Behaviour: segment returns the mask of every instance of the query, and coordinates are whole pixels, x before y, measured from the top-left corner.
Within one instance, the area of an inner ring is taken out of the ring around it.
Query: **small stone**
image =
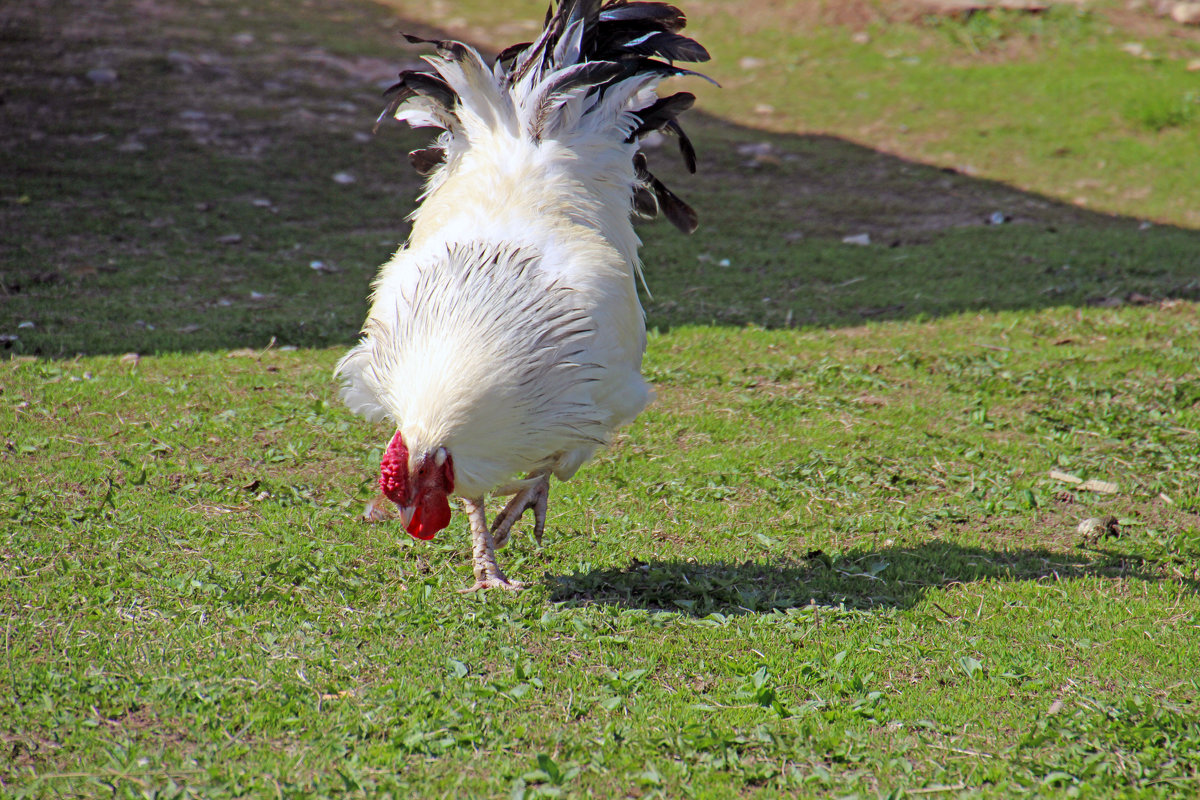
[[[768,115],[775,112],[775,107],[769,104],[761,103],[754,106],[754,113],[762,115]]]
[[[739,67],[744,70],[752,70],[762,68],[768,63],[763,59],[755,57],[744,57],[738,61]]]
[[[167,62],[172,66],[185,72],[189,72],[194,65],[194,59],[187,53],[177,50],[170,50],[166,55]]]
[[[843,237],[842,242],[844,243],[863,246],[870,245],[871,241],[869,234],[865,233],[852,235]]]
[[[773,145],[768,142],[758,142],[756,143],[746,143],[736,146],[736,152],[740,155],[746,155],[761,158],[773,155],[774,151]]]
[[[217,241],[222,244],[237,244],[241,242],[243,238],[241,234],[235,233],[231,233],[218,237]]]
[[[1181,24],[1192,25],[1200,25],[1200,2],[1176,2],[1171,9],[1170,15],[1173,20]]]
[[[267,295],[256,291],[250,291],[250,299],[255,300],[260,300],[265,298]]]
[[[35,323],[32,321],[23,321],[17,325],[18,329],[30,329],[35,328]]]
[[[253,206],[261,208],[270,208],[273,204],[271,200],[264,198],[255,198],[251,201]]]
[[[115,84],[118,79],[118,74],[114,69],[108,68],[94,68],[85,73],[88,80],[97,85],[108,85]]]
[[[335,173],[332,177],[333,181],[342,185],[348,185],[356,182],[356,177],[351,173],[342,171]]]
[[[855,32],[851,37],[851,41],[857,44],[863,45],[868,44],[871,40],[870,35],[864,31]]]
[[[988,219],[988,223],[991,225],[1000,225],[1007,222],[1011,219],[1001,212],[993,212]]]

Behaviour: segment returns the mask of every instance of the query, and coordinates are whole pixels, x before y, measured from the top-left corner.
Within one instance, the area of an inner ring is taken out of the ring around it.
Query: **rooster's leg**
[[[526,510],[532,509],[534,514],[534,537],[540,547],[546,519],[549,488],[549,472],[544,472],[534,476],[538,480],[534,484],[518,492],[495,518],[491,529],[491,533],[496,548],[502,548],[507,544],[512,528]]]
[[[469,517],[472,534],[475,584],[461,592],[472,592],[481,589],[500,588],[510,590],[518,590],[524,588],[522,583],[509,580],[498,566],[495,555],[493,537],[487,526],[484,502],[482,498],[476,499],[463,498],[463,502]]]

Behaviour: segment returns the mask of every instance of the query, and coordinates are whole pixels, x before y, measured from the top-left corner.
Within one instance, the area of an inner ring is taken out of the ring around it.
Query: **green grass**
[[[699,176],[686,176],[669,149],[651,154],[653,169],[700,211],[703,228],[687,239],[660,222],[643,226],[651,334],[645,369],[659,400],[569,484],[554,484],[544,547],[520,531],[500,560],[525,593],[459,596],[471,577],[463,515],[432,543],[360,519],[388,432],[352,417],[338,404],[331,369],[358,329],[372,272],[402,240],[417,185],[402,154],[423,139],[393,129],[363,141],[379,106],[376,67],[415,55],[395,33],[447,25],[484,43],[521,38],[525,4],[445,3],[413,23],[371,4],[210,3],[191,5],[16,7],[0,23],[6,74],[3,153],[0,381],[0,795],[39,797],[601,797],[958,796],[1193,797],[1200,789],[1200,714],[1195,641],[1200,630],[1200,336],[1195,124],[1182,65],[1195,41],[1153,29],[1140,39],[1156,61],[1122,53],[1109,9],[868,24],[865,45],[848,28],[784,26],[755,4],[687,7],[725,90],[706,93],[688,124],[703,158]],[[1112,516],[1120,535],[1085,536],[1080,521]],[[84,75],[99,64],[118,70],[117,84],[92,85]],[[784,19],[818,19],[808,4],[770,7]],[[738,65],[748,55],[786,64],[785,73]],[[841,242],[867,232],[869,247]]]
[[[661,400],[574,482],[556,489],[545,548],[521,537],[503,557],[508,570],[536,584],[520,596],[459,597],[469,577],[463,518],[428,546],[354,518],[368,496],[382,436],[330,404],[328,375],[337,351],[149,357],[136,365],[111,357],[9,364],[5,373],[9,495],[3,502],[9,680],[3,699],[14,761],[4,779],[37,793],[184,788],[202,796],[288,792],[496,796],[516,787],[606,797],[660,788],[667,796],[768,796],[781,791],[879,792],[958,784],[996,795],[1055,783],[1101,794],[1117,783],[1150,794],[1195,786],[1200,733],[1195,705],[1196,551],[1200,537],[1194,358],[1200,331],[1190,307],[1169,312],[1054,312],[874,326],[850,334],[687,328],[653,339],[648,366]],[[1088,544],[1073,531],[1082,516],[1120,515],[1123,536]],[[1087,494],[1048,477],[1051,469],[1118,483],[1118,495]]]
[[[901,13],[885,2],[701,2],[689,4],[689,30],[707,45],[714,59],[702,69],[722,84],[719,90],[696,81],[697,107],[726,119],[784,134],[830,134],[906,158],[962,171],[1100,211],[1200,227],[1196,182],[1191,179],[1198,120],[1195,75],[1186,66],[1200,55],[1200,37],[1185,27],[1154,18],[1148,11],[1131,14],[1114,1],[1091,2],[1081,9],[1064,4],[1037,15],[1002,11],[980,12],[966,19],[929,16],[907,25],[884,21]],[[461,21],[467,32],[494,45],[505,44],[514,32],[493,33],[526,4],[445,0],[446,19]],[[857,27],[819,24],[830,19],[858,21]]]

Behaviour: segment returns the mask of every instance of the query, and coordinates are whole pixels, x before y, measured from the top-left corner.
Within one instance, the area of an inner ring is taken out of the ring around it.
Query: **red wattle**
[[[451,511],[447,496],[443,492],[438,494],[426,496],[416,507],[412,518],[407,528],[408,532],[416,538],[423,540],[432,540],[437,532],[447,527],[451,519]]]

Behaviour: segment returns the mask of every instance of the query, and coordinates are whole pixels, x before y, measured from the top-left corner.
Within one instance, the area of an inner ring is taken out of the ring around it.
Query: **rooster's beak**
[[[407,530],[412,520],[416,510],[416,505],[412,506],[403,506],[399,507],[400,519],[405,530]]]

